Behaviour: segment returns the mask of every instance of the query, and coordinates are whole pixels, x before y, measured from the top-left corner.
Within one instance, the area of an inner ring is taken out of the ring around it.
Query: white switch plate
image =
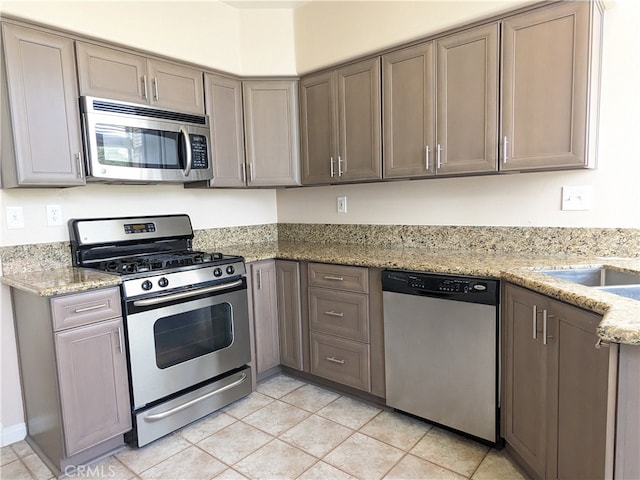
[[[46,209],[47,223],[48,226],[62,226],[63,224],[62,210],[60,205],[46,205]]]
[[[347,197],[345,196],[338,196],[337,199],[337,212],[340,213],[347,213]]]
[[[564,186],[562,189],[562,210],[590,210],[592,201],[592,186]]]
[[[24,218],[23,207],[19,206],[6,206],[6,221],[8,229],[24,229]]]

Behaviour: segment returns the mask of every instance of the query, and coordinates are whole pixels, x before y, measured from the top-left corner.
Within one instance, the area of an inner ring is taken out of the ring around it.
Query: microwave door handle
[[[188,177],[191,171],[192,165],[192,149],[189,134],[185,126],[180,126],[180,134],[184,137],[186,153],[186,162],[185,168],[183,172],[186,178]]]

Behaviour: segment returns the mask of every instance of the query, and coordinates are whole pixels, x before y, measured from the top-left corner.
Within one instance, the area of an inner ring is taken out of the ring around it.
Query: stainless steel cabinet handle
[[[533,305],[532,310],[532,329],[533,333],[532,337],[535,341],[537,338],[537,314],[538,314],[536,305]]]
[[[437,144],[437,162],[436,169],[440,169],[441,167],[441,153],[443,149],[440,144]]]
[[[154,93],[154,97],[155,101],[159,101],[158,84],[157,77],[154,77],[153,82]]]
[[[142,78],[143,92],[143,97],[146,101],[148,99],[148,95],[147,76],[145,75],[144,74]]]
[[[82,178],[83,170],[83,166],[81,158],[81,153],[77,153],[73,155],[77,165],[77,168],[76,177],[80,178],[81,176]]]
[[[426,145],[425,148],[425,160],[426,166],[425,164],[426,171],[429,171],[430,165],[430,149],[428,145]]]
[[[344,161],[339,154],[338,159],[338,177],[342,177],[344,173],[342,166]]]
[[[326,360],[335,363],[340,364],[344,364],[345,362],[345,360],[337,359],[336,358],[332,356],[333,357],[326,357]]]
[[[505,163],[506,164],[508,160],[508,140],[507,136],[504,136],[503,141],[503,163]]]
[[[246,183],[247,178],[246,171],[246,164],[244,163],[241,164],[242,172],[242,182],[245,183]]]
[[[332,157],[330,157],[330,177],[333,178],[335,174],[334,163],[334,158]]]
[[[553,338],[552,336],[547,335],[548,329],[548,319],[553,318],[553,315],[549,314],[548,314],[547,309],[543,310],[543,344],[546,345],[548,344],[548,339]]]
[[[330,316],[339,317],[343,317],[345,313],[341,312],[329,311],[325,311],[324,314]]]
[[[254,179],[254,170],[252,162],[247,164],[248,171],[248,175],[249,181],[253,181]]]
[[[227,385],[207,394],[184,403],[166,411],[144,417],[144,422],[154,422],[160,420],[177,413],[195,404],[232,388],[244,382],[247,377],[246,373],[242,373],[241,378]]]
[[[74,313],[78,314],[80,313],[84,313],[95,310],[106,308],[108,307],[108,303],[101,303],[103,304],[93,305],[88,307],[78,308],[74,310]]]
[[[258,270],[257,281],[257,288],[258,290],[262,289],[262,270]]]
[[[123,351],[123,344],[122,327],[118,327],[118,349],[121,354]]]
[[[342,277],[327,275],[326,275],[322,277],[327,280],[342,281],[345,279]]]

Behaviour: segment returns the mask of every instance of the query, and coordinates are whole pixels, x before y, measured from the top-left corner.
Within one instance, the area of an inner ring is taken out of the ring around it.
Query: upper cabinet
[[[381,113],[380,58],[376,57],[349,65],[339,69],[308,76],[301,81],[301,128],[303,184],[307,185],[346,182],[377,180],[381,178]]]
[[[0,122],[1,129],[2,183],[3,188],[21,186],[34,187],[83,185],[85,181],[82,166],[82,150],[73,44],[71,39],[16,25],[2,23],[3,48],[0,71],[2,87]]]
[[[244,143],[242,94],[242,82],[238,79],[205,72],[205,84],[206,112],[209,116],[211,133],[211,144],[213,172],[213,179],[209,181],[209,186],[232,187],[246,187],[246,173]]]
[[[500,169],[504,171],[591,167],[595,166],[596,154],[601,31],[602,27],[602,12],[598,1],[562,3],[509,18],[503,24],[502,77],[502,97],[501,158]]]
[[[147,103],[159,108],[202,114],[204,109],[203,71],[175,63],[150,58],[123,51],[86,43],[76,42],[76,49],[79,77],[80,95],[88,95],[138,103]]]
[[[383,56],[383,82],[384,178],[402,178],[448,174],[495,172],[497,168],[498,85],[498,25],[492,24],[465,31],[433,41],[393,52]]]
[[[244,122],[247,185],[259,187],[266,186],[294,186],[300,184],[298,120],[298,80],[256,80],[243,82]]]

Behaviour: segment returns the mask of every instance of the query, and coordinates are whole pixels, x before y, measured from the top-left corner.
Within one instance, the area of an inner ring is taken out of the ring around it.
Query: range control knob
[[[222,276],[223,272],[220,268],[215,268],[213,271],[213,275],[216,277],[218,277]]]
[[[235,271],[235,268],[231,265],[230,265],[226,267],[226,272],[228,275],[232,275]]]
[[[141,286],[143,290],[147,291],[152,289],[153,287],[153,285],[151,281],[147,280],[145,280],[142,284]]]
[[[163,288],[168,286],[169,284],[168,278],[162,277],[158,280],[158,285]]]

